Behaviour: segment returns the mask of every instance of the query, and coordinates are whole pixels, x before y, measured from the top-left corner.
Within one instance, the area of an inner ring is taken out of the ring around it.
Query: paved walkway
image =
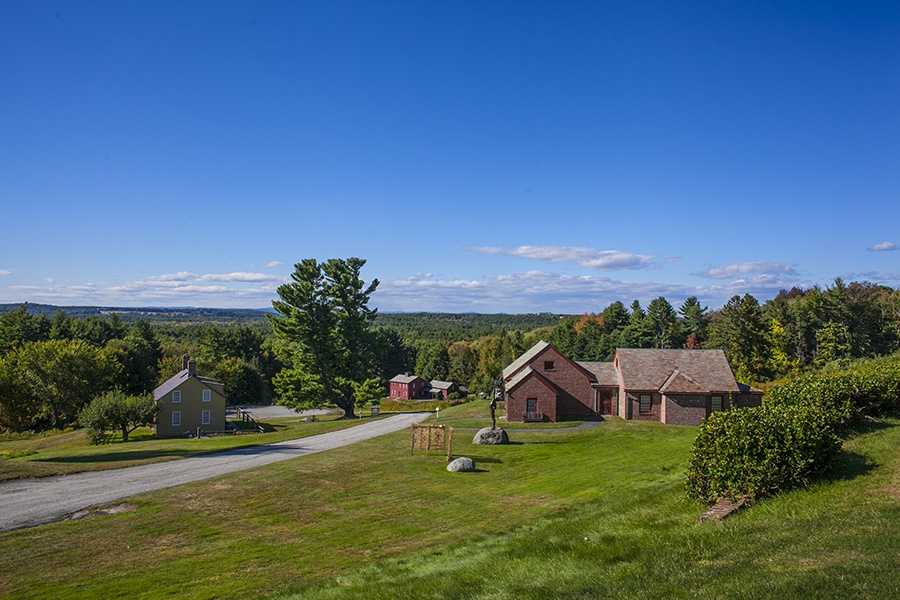
[[[344,446],[405,429],[427,418],[431,413],[403,413],[341,430],[294,440],[165,462],[112,470],[88,472],[56,477],[11,480],[0,483],[0,532],[61,520],[70,515],[87,507],[107,504],[134,495],[166,488]]]

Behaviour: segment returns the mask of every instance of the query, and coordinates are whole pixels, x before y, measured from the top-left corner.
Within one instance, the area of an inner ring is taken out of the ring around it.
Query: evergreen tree
[[[279,341],[288,366],[276,376],[274,383],[283,403],[296,407],[312,408],[330,402],[343,409],[345,418],[355,418],[355,388],[369,379],[375,378],[375,362],[376,337],[371,326],[377,312],[368,307],[368,301],[378,285],[377,279],[367,286],[359,274],[366,261],[358,258],[333,259],[320,263],[313,259],[307,259],[295,265],[292,282],[278,287],[279,299],[272,303],[279,316],[270,316],[274,332]]]
[[[676,343],[680,336],[680,329],[676,312],[668,301],[661,296],[651,301],[647,308],[646,326],[654,348],[662,349],[675,347]]]

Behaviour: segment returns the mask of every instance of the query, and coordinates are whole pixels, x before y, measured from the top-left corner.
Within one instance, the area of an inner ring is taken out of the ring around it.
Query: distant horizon
[[[154,305],[73,304],[67,305],[42,302],[22,301],[20,302],[0,302],[0,305],[12,306],[28,304],[62,309],[71,308],[88,308],[131,311],[150,310],[168,311],[189,310],[251,311],[278,314],[273,307],[180,305],[176,306]],[[577,311],[558,311],[542,310],[520,311],[515,312],[500,310],[495,311],[451,310],[385,310],[370,302],[370,308],[375,309],[381,314],[415,314],[419,313],[440,314],[516,315],[527,314],[553,314],[569,316],[575,316],[592,313],[598,313],[614,302],[622,302],[629,310],[634,300],[638,300],[645,310],[649,302],[661,296],[646,299],[634,298],[629,299],[621,298],[593,308]],[[900,291],[900,287],[896,287],[864,280],[846,280],[836,276],[829,285],[817,286],[822,290],[830,288],[837,279],[842,279],[843,283],[848,285],[853,283],[878,285]],[[750,293],[762,305],[776,297],[780,292],[789,292],[793,289],[800,289],[805,292],[817,285],[807,287],[797,286],[781,289],[768,297],[762,297]],[[720,305],[716,306],[707,303],[702,298],[698,298],[701,305],[705,305],[711,311],[718,311],[735,295],[741,296],[745,294],[734,294]],[[677,310],[686,298],[674,299],[662,295]]]

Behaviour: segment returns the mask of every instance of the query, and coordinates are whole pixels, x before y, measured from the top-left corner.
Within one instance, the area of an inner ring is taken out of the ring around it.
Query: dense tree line
[[[440,341],[451,343],[458,341],[471,341],[478,338],[518,331],[525,333],[538,328],[556,325],[565,315],[545,313],[519,314],[433,313],[378,313],[377,326],[397,331],[407,342]]]
[[[282,368],[272,349],[271,329],[267,322],[250,326],[228,326],[192,323],[155,325],[141,319],[129,325],[115,314],[74,318],[59,310],[51,318],[42,313],[32,314],[23,306],[0,314],[0,429],[17,431],[59,428],[75,424],[81,411],[94,399],[114,390],[120,394],[115,398],[138,398],[148,396],[156,386],[181,370],[183,353],[196,359],[201,373],[220,379],[231,402],[243,404],[269,402],[273,396],[271,379]],[[121,409],[128,409],[123,400]]]
[[[773,299],[761,305],[753,295],[733,296],[720,310],[710,311],[694,297],[688,298],[677,310],[663,297],[652,300],[645,311],[636,300],[628,310],[621,302],[613,302],[600,313],[567,318],[550,332],[547,339],[563,352],[577,360],[610,361],[616,347],[659,348],[722,348],[739,380],[763,382],[789,376],[831,363],[890,354],[900,349],[900,290],[865,282],[845,283],[837,278],[831,287],[783,290]]]
[[[0,428],[17,431],[59,428],[75,423],[81,410],[95,397],[114,388],[128,395],[148,394],[157,384],[162,350],[152,327],[142,320],[129,327],[114,314],[107,317],[94,316],[83,319],[74,319],[59,311],[51,318],[41,315],[32,315],[23,307],[0,315]]]

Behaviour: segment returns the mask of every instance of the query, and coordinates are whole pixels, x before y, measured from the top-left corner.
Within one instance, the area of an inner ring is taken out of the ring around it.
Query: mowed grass
[[[91,445],[84,430],[78,430],[12,439],[0,439],[0,480],[72,474],[78,472],[112,469],[183,458],[200,454],[270,443],[314,435],[348,427],[370,420],[348,421],[339,420],[335,417],[321,417],[319,422],[302,422],[300,416],[266,420],[267,433],[228,435],[197,439],[176,438],[156,439],[149,428],[142,428],[132,433],[127,443],[122,443],[120,435],[110,443]]]
[[[474,457],[479,472],[450,474],[439,455],[410,454],[407,432],[386,436],[357,445],[133,498],[136,511],[0,534],[0,596],[38,598],[182,597],[201,598],[641,598],[900,597],[896,574],[900,539],[900,420],[886,419],[847,442],[841,463],[830,479],[809,489],[766,500],[719,525],[695,523],[701,508],[684,497],[682,474],[695,429],[628,422],[614,419],[593,430],[516,431],[509,446],[476,446],[457,440],[453,454]]]

